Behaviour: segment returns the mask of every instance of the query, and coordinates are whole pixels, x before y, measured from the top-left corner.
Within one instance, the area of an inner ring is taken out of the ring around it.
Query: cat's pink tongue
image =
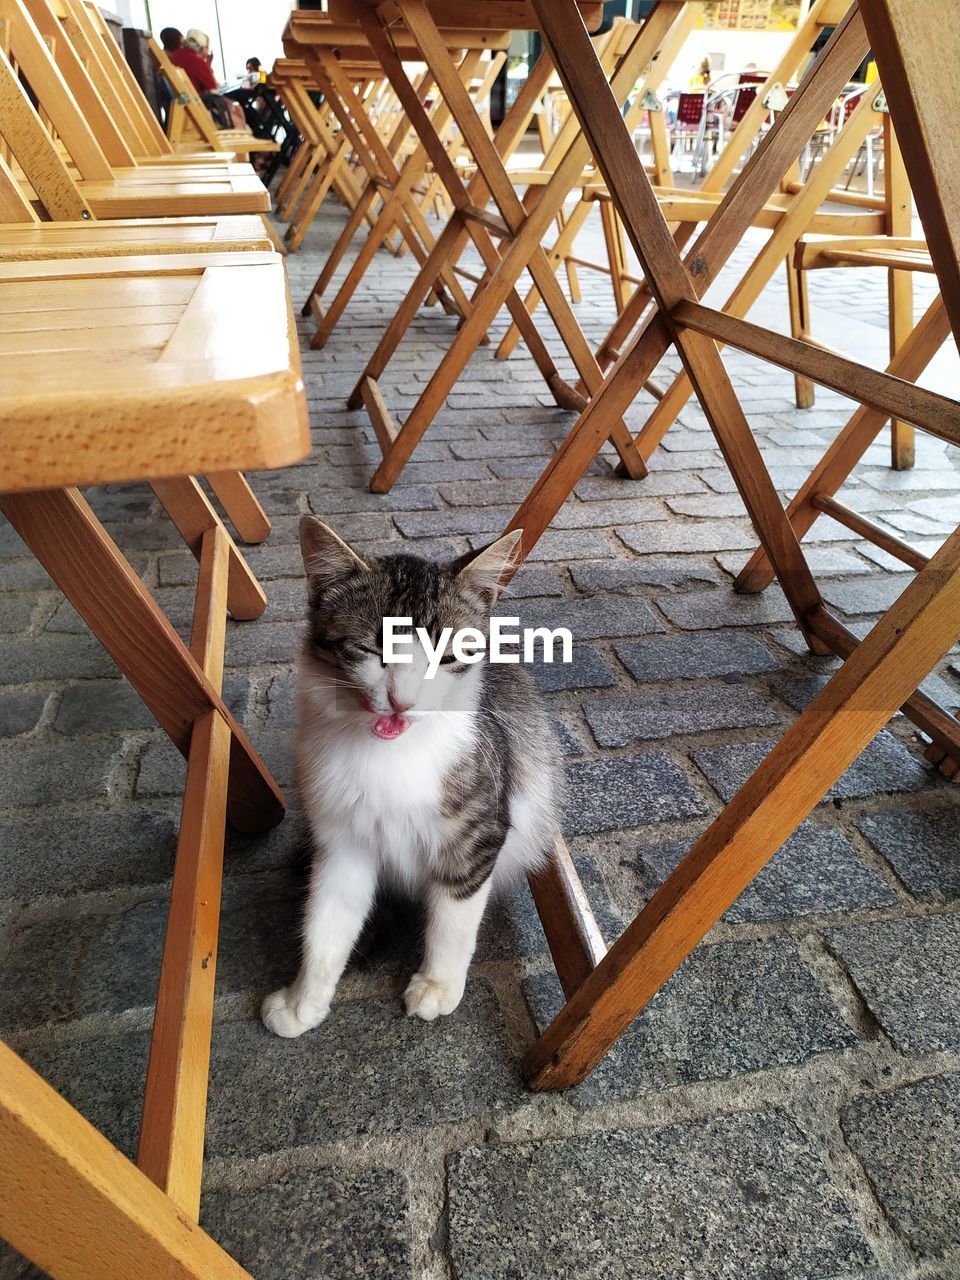
[[[394,713],[388,716],[380,716],[372,723],[371,730],[374,735],[385,740],[392,740],[398,738],[409,726],[410,722],[398,714]]]

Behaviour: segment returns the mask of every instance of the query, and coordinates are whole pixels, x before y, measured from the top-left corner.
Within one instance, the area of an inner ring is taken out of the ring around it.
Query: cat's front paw
[[[292,987],[285,987],[267,996],[261,1005],[261,1018],[265,1026],[276,1035],[286,1038],[294,1038],[313,1028],[323,1021],[329,1011],[329,1003],[322,1004],[306,1000],[296,994]]]
[[[412,977],[404,994],[405,1007],[408,1015],[415,1015],[427,1021],[431,1021],[442,1015],[450,1014],[460,1003],[464,990],[463,983],[449,983],[432,979],[421,973],[416,973]]]

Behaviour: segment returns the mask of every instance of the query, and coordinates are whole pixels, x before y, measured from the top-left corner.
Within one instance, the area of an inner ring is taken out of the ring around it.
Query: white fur
[[[314,838],[323,855],[316,859],[304,926],[302,969],[293,984],[266,997],[261,1013],[266,1026],[280,1036],[296,1036],[316,1025],[327,1015],[334,991],[371,906],[380,879],[393,879],[413,891],[429,885],[430,862],[437,856],[443,777],[452,762],[469,754],[477,743],[478,727],[474,713],[482,676],[480,666],[454,677],[441,668],[433,680],[424,679],[428,657],[416,642],[414,663],[385,667],[373,657],[358,676],[375,716],[361,708],[356,695],[331,669],[302,658],[298,671],[298,770],[303,799]],[[407,1012],[428,1020],[450,1012],[460,1003],[477,933],[492,884],[531,868],[541,847],[544,813],[551,799],[533,789],[511,803],[512,824],[492,876],[473,897],[459,902],[435,884],[427,892],[428,923],[424,958],[405,993]],[[373,717],[391,712],[391,700],[409,707],[410,727],[396,740],[381,740],[370,731]],[[490,749],[482,753],[487,768],[499,767]]]

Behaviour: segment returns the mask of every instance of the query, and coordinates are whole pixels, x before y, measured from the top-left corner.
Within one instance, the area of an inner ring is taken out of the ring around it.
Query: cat
[[[398,886],[425,899],[426,923],[423,957],[404,994],[407,1013],[429,1021],[452,1012],[461,1000],[482,917],[492,888],[540,867],[553,853],[561,793],[560,749],[530,674],[520,665],[461,661],[448,645],[432,679],[427,679],[428,658],[423,643],[413,640],[411,664],[383,662],[383,618],[407,618],[427,632],[434,647],[444,627],[475,627],[486,636],[505,572],[511,567],[521,533],[514,530],[479,552],[448,564],[431,563],[403,553],[363,559],[315,516],[301,518],[300,541],[307,578],[308,629],[297,672],[297,776],[315,850],[302,934],[302,964],[295,982],[265,997],[260,1016],[276,1035],[292,1038],[316,1026],[327,1016],[336,987],[381,884]]]

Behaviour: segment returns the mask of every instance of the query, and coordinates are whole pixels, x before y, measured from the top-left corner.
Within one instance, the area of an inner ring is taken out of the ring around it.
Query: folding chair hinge
[[[663,105],[661,101],[653,90],[648,90],[644,95],[642,102],[642,109],[649,112],[663,112]]]
[[[779,82],[775,82],[762,100],[762,105],[767,109],[774,112],[783,110],[786,106],[789,100],[785,87]]]
[[[881,87],[872,105],[872,111],[880,113],[889,114],[889,109],[885,93]]]

